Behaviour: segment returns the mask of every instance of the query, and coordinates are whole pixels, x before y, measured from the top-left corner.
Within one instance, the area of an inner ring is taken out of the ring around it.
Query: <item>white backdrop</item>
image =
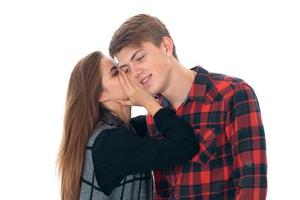
[[[77,61],[91,51],[100,50],[106,53],[110,39],[115,29],[127,18],[139,13],[146,13],[159,17],[167,26],[175,42],[180,61],[188,68],[199,64],[211,71],[239,77],[248,82],[255,90],[260,102],[267,139],[268,167],[268,200],[299,199],[300,162],[299,155],[300,137],[299,124],[299,87],[297,70],[300,66],[300,32],[299,28],[300,10],[296,1],[287,0],[281,1],[240,1],[177,1],[141,1],[136,0],[118,1],[55,1],[12,0],[0,2],[0,132],[0,200],[13,199],[48,200],[59,199],[59,182],[55,167],[56,158],[61,136],[66,89],[70,73]],[[144,114],[144,109],[133,109],[133,115]]]

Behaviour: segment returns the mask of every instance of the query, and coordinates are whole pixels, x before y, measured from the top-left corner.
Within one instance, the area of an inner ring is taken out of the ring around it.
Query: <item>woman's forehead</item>
[[[106,72],[109,73],[109,72],[114,66],[118,66],[118,64],[112,59],[106,56],[104,56],[102,60],[100,65],[101,65],[100,67],[102,72]]]

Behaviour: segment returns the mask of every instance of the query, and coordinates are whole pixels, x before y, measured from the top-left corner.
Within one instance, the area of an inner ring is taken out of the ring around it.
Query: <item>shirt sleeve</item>
[[[240,189],[236,191],[235,198],[237,200],[265,200],[267,191],[267,171],[266,148],[265,135],[263,125],[262,123],[260,110],[257,98],[254,92],[250,86],[244,83],[242,83],[236,87],[231,103],[231,108],[229,114],[228,112],[229,118],[226,128],[230,136],[233,147],[232,149],[233,161],[233,172],[234,184]]]
[[[146,117],[145,115],[142,115],[138,116],[131,118],[130,122],[131,126],[135,129],[137,135],[144,138],[145,137],[148,135],[148,130],[146,121]]]
[[[166,137],[159,139],[144,139],[134,134],[125,128],[119,128],[104,130],[95,141],[92,150],[93,160],[95,168],[95,175],[104,192],[108,193],[109,195],[116,185],[116,180],[126,175],[135,173],[144,172],[155,169],[168,168],[168,167],[180,164],[189,160],[197,153],[199,149],[197,141],[192,127],[183,120],[176,116],[174,111],[167,109],[161,109],[154,115],[158,130]]]

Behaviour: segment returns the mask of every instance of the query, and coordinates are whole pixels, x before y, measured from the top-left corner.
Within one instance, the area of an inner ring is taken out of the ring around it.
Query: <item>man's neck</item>
[[[194,81],[195,77],[195,72],[186,68],[177,62],[175,62],[171,73],[169,82],[168,86],[162,94],[165,98],[166,97],[173,107],[176,109],[182,104],[187,96]]]

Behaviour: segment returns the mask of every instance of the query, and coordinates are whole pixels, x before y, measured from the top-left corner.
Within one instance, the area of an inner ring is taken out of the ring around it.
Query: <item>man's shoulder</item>
[[[217,73],[209,73],[208,77],[209,81],[210,81],[214,84],[218,84],[217,85],[222,83],[226,84],[230,84],[230,86],[234,87],[242,83],[244,83],[246,82],[242,79],[237,77],[231,76],[225,74]]]
[[[208,73],[207,90],[207,95],[212,96],[210,97],[214,100],[224,100],[231,97],[235,92],[236,88],[242,85],[248,85],[244,80],[240,78],[219,73]]]
[[[212,72],[207,71],[206,69],[200,66],[195,66],[197,67],[192,68],[192,70],[196,71],[198,75],[195,83],[198,84],[205,84],[206,82],[206,88],[209,89],[212,87],[214,87],[214,89],[221,89],[225,87],[229,87],[226,89],[233,89],[237,86],[241,84],[243,84],[246,82],[242,79],[237,77],[231,76],[225,74]]]

